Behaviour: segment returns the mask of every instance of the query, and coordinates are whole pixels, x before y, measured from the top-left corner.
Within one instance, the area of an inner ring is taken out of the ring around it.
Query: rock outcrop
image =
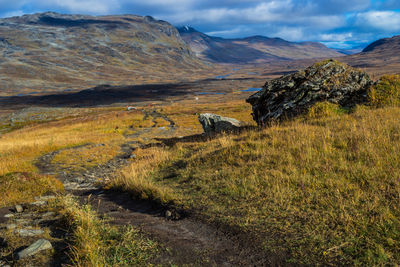
[[[338,104],[343,107],[350,107],[366,101],[367,97],[367,90],[373,83],[368,74],[353,68],[347,65],[334,60],[325,60],[299,72],[266,82],[262,90],[249,97],[246,101],[252,105],[253,109],[253,118],[259,124],[263,124],[273,120],[279,120],[285,118],[289,118],[304,113],[317,102],[326,101]]]
[[[237,120],[232,118],[224,117],[214,114],[208,113],[204,113],[206,114],[200,114],[198,118],[200,123],[201,123],[205,133],[207,134],[211,134],[232,131],[238,129],[241,125],[241,123]]]

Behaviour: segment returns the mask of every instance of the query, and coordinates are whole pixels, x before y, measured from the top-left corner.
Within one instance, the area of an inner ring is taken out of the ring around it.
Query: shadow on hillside
[[[52,107],[92,107],[109,105],[117,103],[122,103],[165,100],[166,97],[177,96],[183,96],[191,94],[201,93],[208,90],[220,91],[227,88],[223,86],[225,79],[206,79],[192,82],[171,83],[163,84],[154,84],[123,86],[116,86],[104,85],[76,92],[65,92],[46,95],[36,95],[10,96],[0,97],[0,109],[9,108],[17,108],[29,106]],[[237,80],[245,80],[249,78],[238,78]]]

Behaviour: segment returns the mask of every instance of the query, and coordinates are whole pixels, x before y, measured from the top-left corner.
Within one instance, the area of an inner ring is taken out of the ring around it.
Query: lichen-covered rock
[[[224,117],[214,114],[208,113],[204,113],[206,114],[200,114],[198,118],[200,123],[201,123],[205,133],[210,134],[216,133],[227,132],[232,131],[239,128],[242,124],[237,120],[232,118]]]
[[[40,239],[38,240],[32,244],[27,248],[17,253],[17,258],[20,259],[26,258],[34,255],[44,250],[47,250],[52,249],[52,245],[48,240],[42,239]]]
[[[317,102],[326,101],[337,104],[343,107],[350,107],[367,101],[367,91],[373,83],[368,74],[353,68],[347,65],[334,60],[325,60],[299,72],[266,82],[262,90],[249,97],[246,101],[253,106],[253,118],[259,124],[263,124],[272,120],[277,120],[294,116],[305,113],[312,106]]]

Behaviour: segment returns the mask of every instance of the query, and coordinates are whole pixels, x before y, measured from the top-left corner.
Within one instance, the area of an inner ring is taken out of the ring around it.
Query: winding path
[[[143,134],[150,134],[154,126],[150,128],[143,128],[136,133],[127,137],[127,142],[121,146],[121,153],[105,164],[84,171],[67,173],[57,165],[52,163],[53,157],[65,149],[52,152],[39,158],[36,165],[42,174],[53,174],[64,183],[66,191],[78,197],[82,203],[90,203],[101,214],[111,218],[111,223],[118,225],[132,225],[141,229],[145,234],[169,248],[169,252],[164,252],[157,257],[155,264],[169,265],[173,264],[183,265],[220,266],[236,266],[263,265],[264,259],[253,259],[248,256],[253,254],[250,248],[245,249],[232,237],[212,226],[203,223],[190,216],[180,216],[180,219],[172,220],[166,218],[166,209],[145,201],[134,200],[126,193],[107,191],[103,190],[99,180],[104,182],[117,170],[128,164],[128,160],[135,147],[145,147],[136,140]],[[169,135],[178,128],[171,119],[155,110],[145,112],[146,117],[152,116],[154,121],[159,117],[164,119],[170,123]],[[154,143],[147,146],[160,145],[160,143]],[[76,149],[81,147],[67,148]]]

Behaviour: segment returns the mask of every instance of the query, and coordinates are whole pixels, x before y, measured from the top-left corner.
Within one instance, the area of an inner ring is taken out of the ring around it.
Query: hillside
[[[400,73],[400,35],[390,38],[386,38],[378,40],[372,43],[365,48],[362,52],[357,54],[344,57],[344,58],[338,59],[345,62],[355,67],[364,68],[378,76],[387,73]]]
[[[186,26],[178,28],[180,34],[183,39],[200,58],[219,63],[255,63],[301,59],[322,58],[343,56],[343,54],[328,48],[321,43],[313,42],[305,42],[299,43],[289,42],[280,38],[270,38],[262,36],[254,36],[245,38],[233,39],[226,39],[218,37],[213,37],[200,32],[190,27]]]
[[[200,71],[206,67],[197,58],[193,56],[189,48],[180,37],[176,29],[166,22],[155,20],[151,17],[144,17],[131,15],[117,16],[102,16],[98,17],[77,15],[64,15],[51,12],[0,19],[0,76],[1,90],[0,95],[23,93],[42,93],[46,91],[82,88],[86,88],[101,84],[133,84],[157,82],[161,81],[165,82],[184,79],[193,74],[193,69]]]

